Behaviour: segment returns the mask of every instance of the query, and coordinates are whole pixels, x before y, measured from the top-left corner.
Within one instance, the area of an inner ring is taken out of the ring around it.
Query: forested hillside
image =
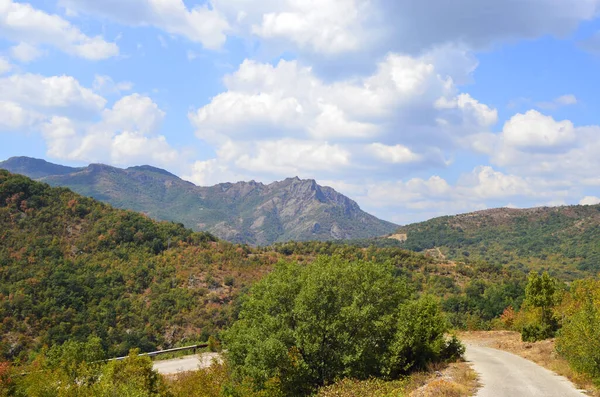
[[[429,293],[439,297],[456,325],[478,324],[498,316],[507,305],[518,307],[523,291],[523,275],[512,275],[501,269],[480,264],[450,264],[397,248],[365,248],[328,242],[288,243],[260,249],[218,241],[211,234],[193,232],[178,224],[154,221],[134,212],[114,209],[108,205],[78,195],[65,188],[56,188],[2,171],[0,177],[0,310],[3,321],[0,325],[0,356],[6,359],[26,361],[31,352],[67,341],[85,341],[92,335],[100,337],[106,356],[124,355],[133,347],[145,351],[206,339],[228,327],[236,317],[239,294],[270,271],[279,260],[308,264],[320,255],[336,255],[349,260],[366,260],[394,265],[396,277],[404,277],[414,294]]]
[[[522,210],[503,208],[438,218],[400,228],[397,233],[406,235],[406,241],[399,246],[416,251],[425,251],[437,248],[449,259],[458,260],[483,260],[490,263],[509,266],[517,270],[545,270],[564,279],[569,280],[588,274],[596,274],[600,269],[600,205],[584,206],[545,207]]]

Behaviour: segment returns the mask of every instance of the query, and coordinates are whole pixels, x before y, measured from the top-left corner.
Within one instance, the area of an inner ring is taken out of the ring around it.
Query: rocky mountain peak
[[[184,181],[167,171],[147,165],[122,169],[100,164],[92,164],[85,168],[70,168],[48,163],[44,165],[46,172],[36,177],[54,186],[64,186],[84,195],[88,195],[116,206],[142,212],[156,219],[180,222],[193,229],[209,231],[221,238],[235,242],[263,245],[292,240],[327,240],[347,238],[365,238],[379,236],[393,232],[398,226],[378,219],[362,211],[355,202],[329,187],[322,187],[313,179],[301,179],[297,176],[265,185],[254,180],[231,183],[223,183],[208,187],[200,187]],[[35,167],[28,161],[25,166],[13,167],[9,164],[5,167],[10,171],[24,174],[34,178],[31,174]],[[54,169],[61,172],[47,174]]]

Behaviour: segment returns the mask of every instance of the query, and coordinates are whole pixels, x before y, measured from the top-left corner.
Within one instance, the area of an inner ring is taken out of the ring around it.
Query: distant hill
[[[546,269],[557,275],[567,279],[575,278],[584,273],[597,274],[600,270],[600,205],[580,206],[546,207],[527,209],[514,209],[504,208],[481,211],[454,216],[446,216],[402,227],[394,234],[399,240],[407,239],[399,246],[416,251],[438,250],[449,259],[462,260],[484,260],[490,263],[509,265],[523,270],[534,269]]]
[[[221,184],[209,187],[200,187],[185,181],[164,170],[148,166],[142,166],[122,169],[100,164],[94,164],[81,168],[66,167],[27,157],[15,157],[0,163],[0,168],[25,175],[53,186],[65,186],[76,192],[111,204],[117,207],[141,212],[155,219],[179,222],[196,231],[208,231],[219,237],[233,242],[263,245],[293,240],[301,241],[318,240],[360,239],[386,235],[399,227],[365,213],[355,202],[331,188],[318,185],[315,181],[290,178],[267,185],[253,181]]]

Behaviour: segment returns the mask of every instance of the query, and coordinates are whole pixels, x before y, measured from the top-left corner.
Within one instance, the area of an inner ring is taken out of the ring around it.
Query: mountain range
[[[67,167],[28,157],[14,157],[0,163],[0,168],[55,186],[67,187],[76,192],[108,203],[118,208],[129,209],[143,213],[154,219],[178,222],[196,231],[208,231],[221,238],[234,242],[255,245],[265,245],[292,240],[298,241],[356,239],[375,237],[388,234],[399,228],[395,224],[381,220],[361,210],[356,202],[328,187],[318,185],[314,180],[302,180],[296,177],[268,184],[252,181],[248,182],[224,183],[208,187],[197,186],[161,169],[146,165],[123,169],[101,164],[92,164],[86,167]]]

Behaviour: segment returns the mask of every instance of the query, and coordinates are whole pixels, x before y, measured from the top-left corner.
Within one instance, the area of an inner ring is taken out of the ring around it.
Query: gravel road
[[[474,369],[479,375],[479,380],[482,386],[476,395],[478,397],[565,397],[586,396],[582,392],[577,390],[570,381],[528,360],[507,352],[487,347],[476,346],[467,344],[466,359],[472,363]]]
[[[154,362],[153,368],[161,374],[168,375],[176,374],[181,372],[194,371],[200,368],[205,368],[210,367],[215,359],[220,361],[220,357],[219,353],[205,353],[168,360]]]

